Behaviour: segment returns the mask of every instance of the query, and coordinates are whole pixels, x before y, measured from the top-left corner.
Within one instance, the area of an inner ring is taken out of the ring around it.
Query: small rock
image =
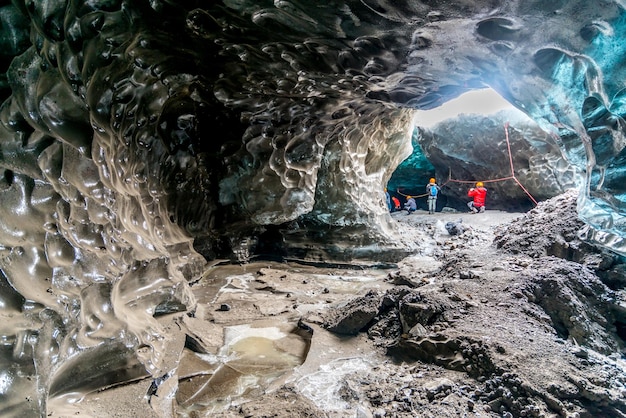
[[[218,311],[227,312],[225,311],[230,311],[231,309],[230,305],[226,304],[221,304],[219,308],[218,307]]]
[[[424,336],[428,334],[428,332],[425,327],[421,324],[418,323],[413,327],[409,330],[408,335],[413,338],[416,338]]]
[[[373,418],[373,416],[371,412],[366,408],[361,405],[359,405],[356,410],[356,418]]]
[[[375,418],[382,418],[386,416],[386,412],[384,409],[380,408],[379,408],[375,410],[373,415],[374,415]]]
[[[575,356],[582,359],[587,359],[589,358],[589,354],[588,351],[581,347],[577,346],[572,348],[572,351]]]
[[[441,393],[453,388],[455,386],[453,382],[449,379],[445,378],[437,378],[430,382],[424,384],[423,388],[429,392],[433,394]]]
[[[481,277],[482,272],[477,270],[466,270],[468,271],[463,271],[459,272],[459,275],[461,279],[477,279]]]
[[[452,235],[459,235],[463,233],[465,229],[463,225],[462,224],[462,219],[458,220],[460,221],[454,222],[449,222],[445,224],[445,228],[451,236]]]
[[[470,270],[469,272],[471,276],[470,278],[474,279],[478,279],[482,276],[483,272],[479,270]]]

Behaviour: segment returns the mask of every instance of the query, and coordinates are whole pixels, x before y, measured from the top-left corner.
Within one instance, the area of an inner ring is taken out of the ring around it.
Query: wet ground
[[[384,266],[360,264],[319,267],[296,262],[254,262],[242,265],[215,264],[191,287],[199,303],[194,313],[181,317],[172,333],[172,342],[177,340],[178,374],[149,398],[145,397],[150,382],[142,381],[89,396],[79,406],[80,416],[156,416],[148,401],[166,416],[201,417],[425,417],[464,416],[469,417],[626,416],[626,366],[623,343],[615,329],[626,317],[624,289],[609,289],[596,274],[602,256],[583,246],[569,229],[579,227],[571,212],[576,197],[568,196],[525,214],[491,211],[475,215],[454,212],[393,214],[405,238],[419,243],[419,251],[395,265]],[[577,262],[553,256],[565,247],[565,253],[576,256]],[[451,223],[458,227],[450,234]]]

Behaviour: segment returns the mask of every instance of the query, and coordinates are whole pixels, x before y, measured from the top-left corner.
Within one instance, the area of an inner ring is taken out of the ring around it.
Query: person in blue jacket
[[[436,207],[436,203],[438,194],[441,189],[436,183],[436,178],[430,178],[429,183],[426,187],[428,197],[427,202],[428,200],[428,206],[429,214],[434,214]]]

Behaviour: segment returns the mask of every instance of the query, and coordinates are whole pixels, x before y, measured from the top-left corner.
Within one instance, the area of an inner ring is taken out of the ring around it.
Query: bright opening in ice
[[[489,115],[505,109],[513,109],[514,107],[491,88],[477,90],[473,90],[445,103],[441,106],[430,110],[420,110],[416,111],[416,125],[426,127],[431,127],[444,120],[456,117],[462,114],[470,114]]]

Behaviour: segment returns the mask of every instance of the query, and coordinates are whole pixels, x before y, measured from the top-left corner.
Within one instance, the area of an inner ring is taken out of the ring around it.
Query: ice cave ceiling
[[[454,1],[382,0],[291,1],[275,0],[172,1],[162,0],[13,0],[0,3],[0,101],[0,212],[0,307],[8,313],[44,307],[50,320],[36,335],[58,341],[58,349],[36,355],[24,348],[23,358],[37,358],[39,363],[57,365],[73,353],[119,337],[122,328],[136,339],[136,346],[152,346],[139,361],[152,374],[161,370],[150,325],[137,329],[132,323],[151,324],[150,316],[164,307],[183,309],[194,304],[185,285],[211,258],[230,257],[243,261],[256,253],[288,253],[294,256],[316,256],[311,244],[347,242],[340,256],[385,257],[370,248],[403,251],[391,238],[394,232],[380,194],[396,167],[410,155],[415,109],[431,109],[471,89],[491,87],[534,120],[547,132],[538,149],[546,163],[527,179],[541,189],[545,172],[581,173],[579,215],[588,223],[587,238],[626,255],[626,158],[623,115],[626,111],[625,6],[620,0],[458,0]],[[460,136],[466,143],[445,145],[427,134],[423,140],[442,151],[434,164],[453,165],[480,151],[483,142]],[[114,303],[126,303],[124,319],[115,316],[110,308]],[[22,325],[12,325],[3,335],[11,335]],[[538,161],[529,150],[522,161]],[[453,148],[455,159],[444,153]]]

